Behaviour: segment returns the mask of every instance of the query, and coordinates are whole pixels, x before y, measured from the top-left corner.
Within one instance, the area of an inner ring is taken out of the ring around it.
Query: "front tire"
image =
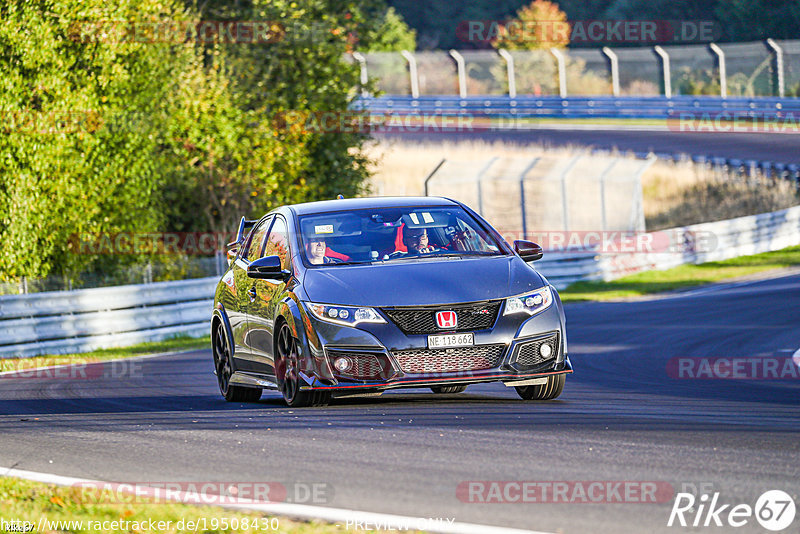
[[[229,384],[233,373],[231,361],[231,352],[226,332],[222,322],[218,322],[215,332],[212,349],[218,384],[221,393],[225,400],[229,402],[255,402],[259,400],[262,394],[262,390],[258,388],[250,388]]]
[[[300,391],[299,364],[299,352],[296,340],[287,324],[283,323],[278,330],[276,349],[276,376],[279,388],[287,405],[293,407],[325,406],[330,402],[331,393],[327,391]]]
[[[466,390],[467,386],[465,385],[459,385],[455,386],[435,386],[430,388],[434,393],[439,394],[455,394],[460,393]]]
[[[515,388],[519,396],[525,400],[551,400],[556,398],[562,393],[565,383],[565,374],[553,375],[548,377],[547,383],[541,385],[517,386]]]

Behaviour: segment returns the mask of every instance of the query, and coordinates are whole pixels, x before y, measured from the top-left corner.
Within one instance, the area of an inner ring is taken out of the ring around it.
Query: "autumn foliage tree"
[[[497,35],[493,42],[494,47],[510,50],[523,50],[560,48],[569,44],[570,25],[567,20],[567,16],[556,3],[545,0],[535,0],[530,4],[523,7],[516,13],[516,17],[504,24],[498,26]]]

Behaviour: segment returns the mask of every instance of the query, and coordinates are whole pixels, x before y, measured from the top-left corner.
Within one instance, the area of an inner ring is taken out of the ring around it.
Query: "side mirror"
[[[265,279],[285,281],[291,275],[289,271],[282,269],[280,257],[278,255],[265,257],[255,260],[249,264],[247,271],[248,277],[256,279]]]
[[[514,243],[514,250],[525,262],[537,261],[543,257],[543,249],[537,244],[532,242],[521,240],[516,240]]]

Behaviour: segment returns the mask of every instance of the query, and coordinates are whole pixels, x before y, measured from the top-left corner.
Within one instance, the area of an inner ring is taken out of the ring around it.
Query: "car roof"
[[[458,204],[452,200],[441,197],[417,197],[407,196],[405,197],[379,197],[359,198],[341,199],[302,203],[289,206],[298,216],[338,211],[345,211],[374,208],[387,208],[412,206],[416,207],[431,206],[453,206]]]

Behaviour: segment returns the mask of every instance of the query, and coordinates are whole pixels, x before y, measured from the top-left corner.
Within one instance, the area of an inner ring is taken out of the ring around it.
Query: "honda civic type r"
[[[286,206],[274,210],[257,221],[241,221],[236,240],[228,246],[229,267],[216,288],[212,320],[212,345],[215,371],[221,393],[227,401],[258,401],[264,389],[278,389],[289,406],[326,405],[333,396],[378,394],[390,388],[430,388],[437,393],[459,393],[470,384],[499,381],[511,387],[525,400],[549,400],[559,396],[572,367],[568,358],[564,312],[557,292],[529,263],[542,257],[541,247],[521,240],[511,246],[484,219],[460,202],[438,197],[402,197],[331,200]]]

